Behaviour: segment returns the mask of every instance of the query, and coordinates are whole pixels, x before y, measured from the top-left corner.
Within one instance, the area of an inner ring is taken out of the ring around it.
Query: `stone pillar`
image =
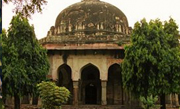
[[[166,96],[166,104],[172,104],[172,99],[171,94],[167,95]]]
[[[179,104],[180,106],[180,93],[178,96]]]
[[[175,102],[176,106],[179,106],[178,94],[175,94]]]
[[[172,105],[176,106],[180,106],[179,105],[178,95],[176,94],[172,94]]]
[[[107,85],[107,81],[101,81],[102,90],[101,101],[101,105],[107,105],[107,102],[106,97],[107,99],[106,95]]]
[[[78,81],[73,81],[73,105],[78,105]]]

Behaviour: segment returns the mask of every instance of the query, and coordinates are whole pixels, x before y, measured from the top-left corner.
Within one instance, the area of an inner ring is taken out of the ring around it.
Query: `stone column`
[[[101,81],[102,90],[101,99],[101,105],[107,105],[107,102],[106,97],[107,99],[106,95],[107,85],[107,81]]]
[[[175,102],[176,106],[179,106],[178,94],[175,94],[175,100],[176,104]]]
[[[172,94],[172,105],[176,106],[180,106],[179,105],[178,95],[176,94]]]
[[[73,105],[78,105],[78,81],[73,81]]]
[[[172,104],[172,99],[171,94],[167,95],[166,96],[166,104]]]

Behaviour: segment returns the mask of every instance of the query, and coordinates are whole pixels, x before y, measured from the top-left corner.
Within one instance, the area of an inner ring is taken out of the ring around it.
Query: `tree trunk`
[[[33,105],[38,105],[38,96],[33,95],[32,104]]]
[[[20,98],[16,92],[14,95],[14,109],[20,109]]]
[[[160,97],[160,99],[161,109],[166,109],[165,94],[162,94]]]

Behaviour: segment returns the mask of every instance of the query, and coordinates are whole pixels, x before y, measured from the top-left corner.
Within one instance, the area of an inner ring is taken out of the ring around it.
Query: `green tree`
[[[30,26],[27,19],[22,17],[21,15],[17,15],[13,17],[8,30],[7,40],[3,40],[3,70],[3,96],[10,95],[10,96],[14,96],[14,102],[15,106],[14,109],[20,109],[20,97],[25,95],[32,94],[36,94],[36,84],[37,84],[46,79],[46,75],[47,75],[49,69],[49,65],[47,57],[46,50],[42,48],[39,44],[37,39],[36,39],[33,26]]]
[[[36,12],[42,12],[43,6],[44,5],[48,4],[47,3],[47,0],[3,0],[4,3],[8,4],[10,2],[14,4],[16,6],[14,10],[16,13],[20,13],[24,16],[26,17],[30,17],[32,13],[33,14]]]
[[[141,22],[137,22],[134,27],[134,29],[131,35],[131,45],[125,47],[125,57],[123,62],[122,65],[123,84],[125,88],[132,92],[134,95],[138,97],[143,96],[147,99],[150,95],[156,96],[157,95],[161,96],[161,101],[162,109],[165,109],[165,94],[176,93],[180,92],[180,54],[180,50],[177,41],[178,34],[177,33],[177,28],[178,28],[176,24],[172,18],[170,18],[170,20],[164,23],[157,19],[156,20],[152,20],[148,23],[145,19],[141,20]]]
[[[165,21],[164,28],[165,33],[169,36],[167,36],[168,40],[167,38],[168,42],[169,46],[170,44],[170,48],[174,48],[179,46],[180,44],[178,39],[180,38],[180,33],[179,35],[178,27],[174,20],[173,20],[171,17],[169,21]]]
[[[3,107],[2,94],[2,44],[3,46],[2,42],[2,38],[4,38],[5,37],[6,39],[6,33],[4,29],[3,29],[1,34],[0,35],[0,50],[1,48],[0,53],[0,71],[1,69],[0,73],[0,77],[1,81],[0,82],[1,82],[0,91],[0,104],[2,107],[2,109],[5,109]]]
[[[58,87],[55,83],[51,82],[43,82],[45,81],[42,82],[37,85],[38,89],[39,93],[40,91],[40,96],[42,100],[43,107],[46,109],[56,109],[56,107],[61,107],[62,104],[67,102],[70,96],[70,91],[64,87]]]

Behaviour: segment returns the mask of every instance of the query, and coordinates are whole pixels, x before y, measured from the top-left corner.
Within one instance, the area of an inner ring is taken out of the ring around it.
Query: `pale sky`
[[[148,22],[150,19],[154,19],[158,18],[162,21],[169,20],[169,17],[171,17],[175,20],[179,27],[179,32],[180,30],[180,0],[100,0],[106,2],[107,2],[119,8],[126,16],[128,20],[129,24],[129,26],[133,27],[136,22],[142,20],[140,19],[146,18]],[[50,27],[55,25],[55,22],[56,18],[61,11],[67,7],[73,4],[82,1],[80,0],[47,0],[48,2],[46,6],[45,4],[42,14],[38,13],[34,14],[30,20],[29,18],[30,24],[34,24],[36,36],[39,39],[46,37],[48,30],[49,32]],[[12,10],[14,6],[11,4],[3,4],[2,13],[2,27],[6,29],[7,31],[8,27],[13,15]]]

